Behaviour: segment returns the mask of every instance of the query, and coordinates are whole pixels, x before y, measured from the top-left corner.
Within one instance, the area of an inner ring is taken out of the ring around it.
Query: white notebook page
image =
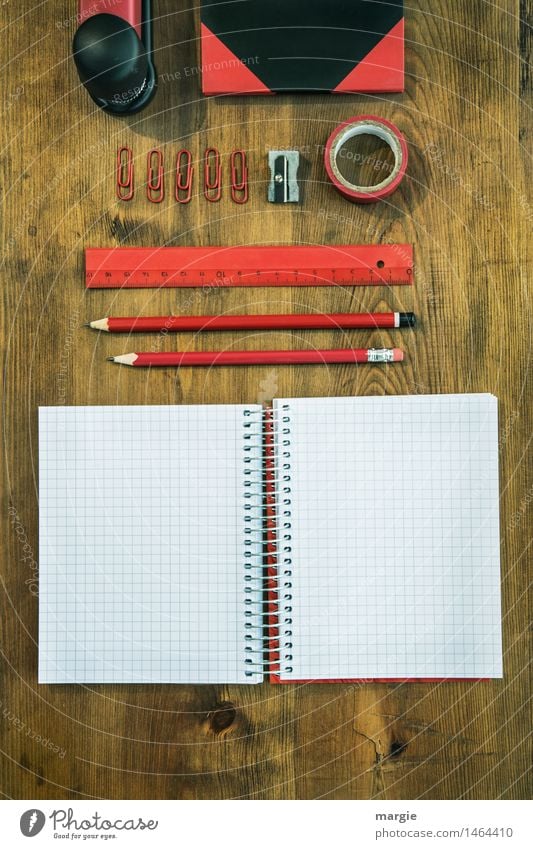
[[[251,644],[260,647],[261,631],[256,618],[253,629],[245,631],[244,565],[245,561],[244,474],[245,445],[255,445],[254,458],[261,450],[261,408],[234,406],[143,406],[111,407],[46,407],[39,410],[40,574],[39,682],[107,682],[256,683],[264,677],[245,665],[245,634],[256,639]],[[249,420],[252,440],[245,444],[243,425],[245,410],[256,410]],[[254,542],[253,556],[261,563],[261,533]],[[256,477],[261,474],[260,460],[254,461]],[[253,604],[261,605],[256,592]]]
[[[290,440],[290,553],[279,547],[280,571],[285,557],[290,558],[291,587],[280,592],[281,672],[282,680],[354,678],[454,678],[501,677],[502,671],[500,581],[497,399],[489,394],[397,397],[290,399],[276,400],[278,505],[288,496],[282,492],[282,438]],[[282,437],[282,416],[290,432]]]

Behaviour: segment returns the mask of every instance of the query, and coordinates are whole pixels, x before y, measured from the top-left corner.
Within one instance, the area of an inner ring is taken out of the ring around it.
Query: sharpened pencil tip
[[[92,329],[98,331],[102,331],[109,332],[108,318],[106,318],[93,321],[89,322],[88,326]]]
[[[108,357],[105,359],[109,362],[115,362],[115,358],[113,357]]]
[[[117,356],[111,358],[115,363],[128,366],[133,366],[136,362],[139,356],[135,353],[131,353],[129,354],[125,354]]]

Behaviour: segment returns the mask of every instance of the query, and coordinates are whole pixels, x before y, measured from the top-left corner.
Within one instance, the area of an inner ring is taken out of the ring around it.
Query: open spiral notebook
[[[267,674],[272,682],[310,681],[498,678],[502,675],[500,586],[497,399],[487,394],[393,397],[279,399],[266,411],[260,405],[44,407],[39,410],[40,571],[39,682],[260,683]]]

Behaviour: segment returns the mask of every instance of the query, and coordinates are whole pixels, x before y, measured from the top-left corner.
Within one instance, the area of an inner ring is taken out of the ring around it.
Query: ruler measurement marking
[[[125,288],[217,286],[221,287],[286,286],[385,285],[410,285],[413,281],[413,264],[412,245],[387,245],[383,246],[349,246],[241,248],[136,248],[86,249],[86,285],[90,288]],[[227,261],[224,267],[210,267],[213,258],[222,253]],[[291,257],[297,256],[305,262],[297,268],[289,262]],[[337,264],[327,264],[327,260],[332,254],[341,261]],[[264,268],[248,262],[254,258],[265,264]],[[316,258],[325,259],[326,263],[321,267],[316,264]],[[361,264],[354,267],[354,259]]]

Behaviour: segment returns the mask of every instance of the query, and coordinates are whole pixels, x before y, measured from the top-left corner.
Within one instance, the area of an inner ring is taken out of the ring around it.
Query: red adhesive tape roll
[[[330,180],[340,193],[349,200],[360,203],[372,203],[386,198],[396,190],[405,175],[408,159],[408,151],[405,138],[395,125],[385,119],[371,115],[361,115],[349,119],[337,127],[330,136],[327,142],[325,152],[325,166]],[[371,186],[361,186],[350,183],[340,171],[338,163],[342,149],[349,140],[360,135],[370,135],[378,137],[387,143],[393,151],[395,161],[391,172],[378,184]]]

